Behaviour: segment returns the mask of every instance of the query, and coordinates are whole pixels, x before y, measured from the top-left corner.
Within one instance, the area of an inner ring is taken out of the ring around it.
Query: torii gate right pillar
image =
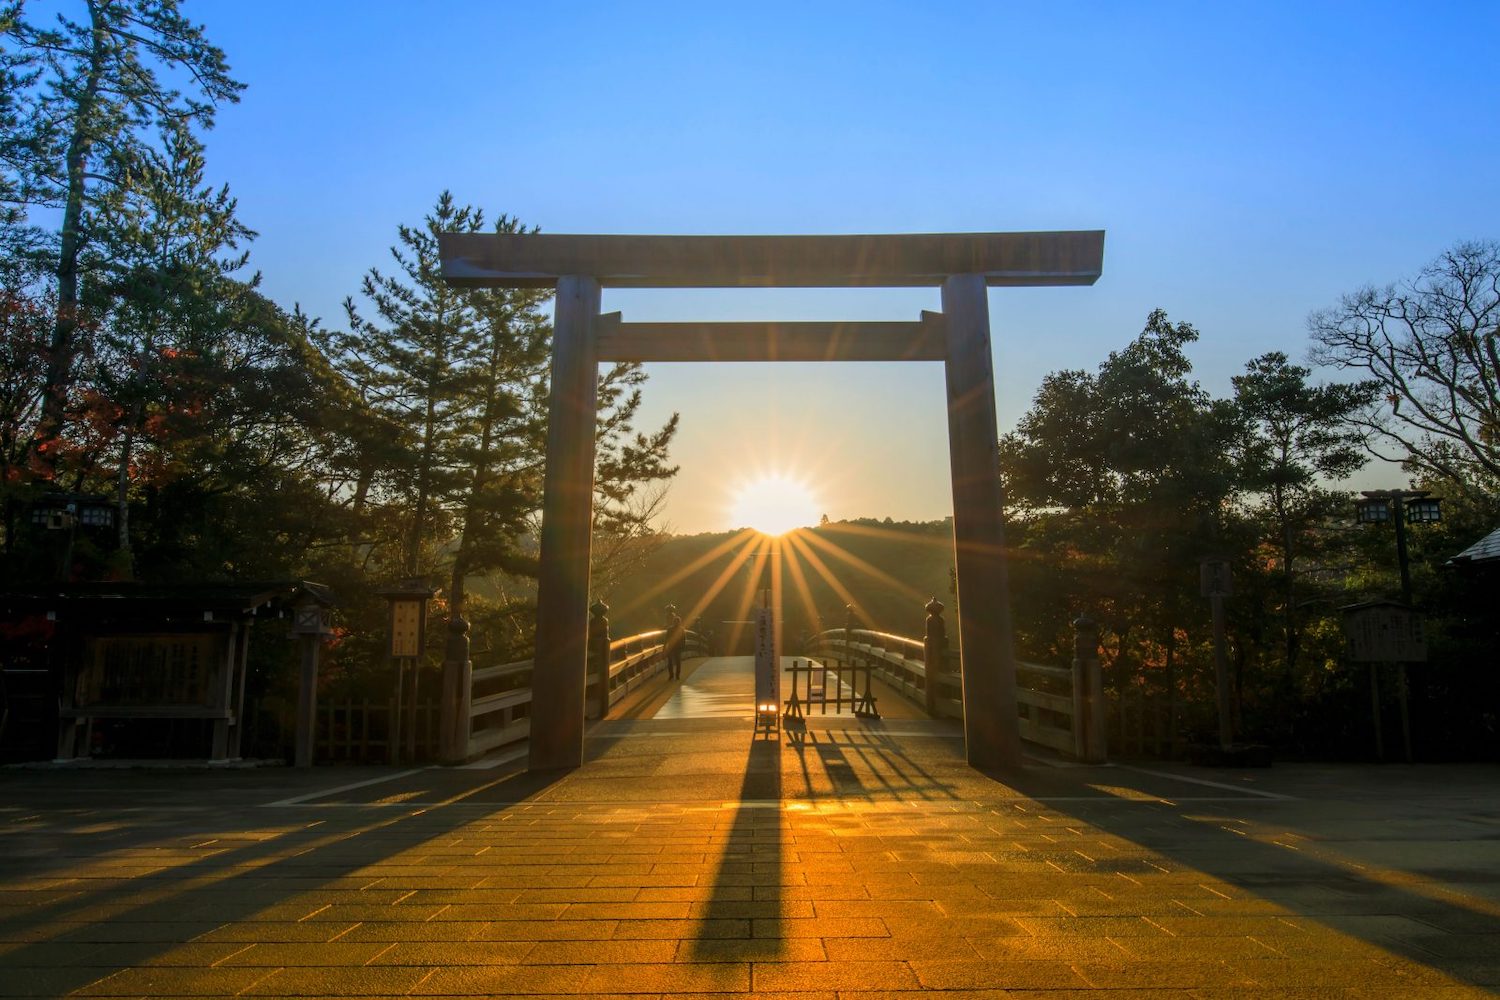
[[[1004,541],[1003,494],[999,475],[997,423],[986,280],[982,274],[966,274],[947,277],[941,289],[947,348],[945,366],[954,513],[954,530],[963,707],[967,762],[984,770],[1021,764],[1015,665]]]

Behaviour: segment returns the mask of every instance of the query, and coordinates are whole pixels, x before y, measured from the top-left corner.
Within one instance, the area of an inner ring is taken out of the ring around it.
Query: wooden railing
[[[508,663],[472,669],[473,692],[470,704],[469,757],[477,757],[504,745],[529,737],[530,721],[532,659]],[[654,630],[611,641],[609,645],[608,704],[612,706],[632,691],[664,671],[666,666],[665,630]],[[591,668],[586,680],[590,693],[587,703],[593,717],[598,717],[602,699],[597,695],[601,671]],[[684,636],[684,655],[702,655],[706,647],[702,637],[689,629]]]
[[[1017,697],[1021,738],[1091,761],[1103,761],[1106,755],[1102,680],[1095,648],[1084,636],[1093,636],[1091,622],[1079,629],[1079,656],[1075,656],[1071,669],[1017,661]],[[944,649],[937,669],[929,668],[927,648],[922,640],[872,630],[845,628],[819,632],[808,639],[806,652],[863,668],[867,665],[876,678],[937,717],[962,718],[963,708],[958,652]]]

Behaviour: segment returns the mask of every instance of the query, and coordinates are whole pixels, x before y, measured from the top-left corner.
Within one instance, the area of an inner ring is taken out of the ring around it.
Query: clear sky
[[[1145,4],[577,3],[213,1],[187,4],[249,87],[240,105],[226,109],[209,141],[209,171],[237,194],[268,294],[338,325],[365,269],[386,263],[397,223],[418,223],[440,191],[553,232],[730,233],[905,232],[1106,229],[1104,276],[1093,288],[991,291],[1000,430],[1012,428],[1048,371],[1095,366],[1134,335],[1155,306],[1203,332],[1193,355],[1199,379],[1218,394],[1249,358],[1274,348],[1305,358],[1307,314],[1359,286],[1404,277],[1458,239],[1500,237],[1500,82],[1500,3]],[[940,365],[651,365],[646,423],[682,412],[667,525],[683,532],[726,528],[731,497],[723,483],[762,469],[806,478],[830,517],[939,518],[951,511]],[[909,319],[938,306],[936,289],[884,291],[606,291],[604,305],[629,319]]]

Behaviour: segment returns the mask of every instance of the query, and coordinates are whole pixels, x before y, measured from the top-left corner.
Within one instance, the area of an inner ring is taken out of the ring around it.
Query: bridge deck
[[[647,698],[617,714],[625,717],[662,719],[707,718],[733,718],[751,720],[754,714],[754,658],[749,656],[707,658],[686,664],[681,684],[650,692]],[[925,713],[880,681],[875,679],[873,686],[879,712],[884,718],[926,718]],[[858,678],[850,670],[844,676],[841,708],[831,703],[812,709],[817,714],[834,714],[852,717],[852,699],[857,693],[852,685],[866,683],[862,673]],[[783,701],[791,694],[791,676],[784,671],[795,659],[805,662],[805,657],[782,657]],[[836,676],[832,671],[828,676],[828,693],[831,699]],[[805,692],[806,674],[800,680]]]
[[[1062,997],[1097,988],[1117,997],[1485,996],[1500,980],[1500,768],[1282,766],[1254,773],[1170,767],[1055,767],[1039,763],[993,778],[965,767],[955,725],[917,720],[812,719],[805,733],[754,740],[749,720],[715,717],[608,720],[589,729],[586,765],[566,775],[524,775],[503,757],[462,768],[200,771],[0,770],[0,994],[15,996],[627,995],[770,994],[825,1000],[932,991],[955,997]]]

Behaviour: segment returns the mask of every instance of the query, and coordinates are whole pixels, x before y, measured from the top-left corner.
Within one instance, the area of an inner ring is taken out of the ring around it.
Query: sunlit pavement
[[[871,998],[924,989],[951,997],[1062,997],[1097,989],[1115,997],[1488,997],[1500,983],[1500,767],[1279,765],[1263,771],[1216,771],[1175,766],[1066,767],[1040,762],[991,779],[966,768],[954,726],[917,720],[813,719],[805,732],[754,740],[749,720],[713,717],[609,721],[591,728],[586,766],[568,775],[526,776],[517,761],[458,769],[321,768],[238,771],[0,770],[0,996],[417,996],[743,994]]]

